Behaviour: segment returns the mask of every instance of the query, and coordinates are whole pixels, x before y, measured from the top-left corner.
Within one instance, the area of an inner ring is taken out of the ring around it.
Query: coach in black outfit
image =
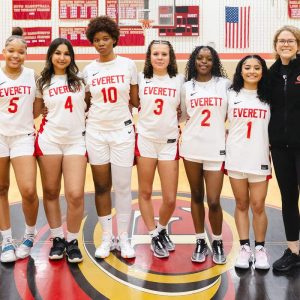
[[[281,271],[287,271],[296,266],[300,266],[299,245],[299,236],[300,222],[298,200],[299,202],[300,172],[300,55],[296,55],[300,48],[300,30],[292,26],[284,26],[276,32],[273,42],[277,60],[270,68],[271,92],[271,119],[269,125],[269,135],[273,162],[282,200],[282,213],[288,247],[285,251],[282,257],[275,261],[273,265],[274,270]]]

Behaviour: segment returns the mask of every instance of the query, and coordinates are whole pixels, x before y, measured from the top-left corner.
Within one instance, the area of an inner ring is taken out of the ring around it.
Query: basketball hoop
[[[154,22],[154,20],[145,19],[141,19],[137,21],[140,23],[143,30],[145,36],[146,30],[151,29]]]

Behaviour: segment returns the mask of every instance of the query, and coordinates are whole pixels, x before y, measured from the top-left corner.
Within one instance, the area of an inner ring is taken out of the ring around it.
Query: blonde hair
[[[293,34],[296,40],[298,48],[299,50],[300,44],[300,29],[297,27],[289,25],[286,25],[277,30],[274,36],[273,41],[273,47],[275,51],[275,58],[278,59],[279,57],[279,56],[276,50],[276,46],[278,37],[283,31],[287,31]]]
[[[5,45],[5,47],[7,47],[9,43],[10,43],[15,40],[18,40],[24,44],[27,50],[27,45],[26,41],[23,36],[17,35],[12,35],[6,40]]]

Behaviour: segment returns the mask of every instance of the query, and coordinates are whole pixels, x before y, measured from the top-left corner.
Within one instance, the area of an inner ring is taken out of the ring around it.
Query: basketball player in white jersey
[[[253,218],[253,227],[255,238],[255,252],[254,261],[255,268],[262,269],[269,269],[270,265],[268,259],[265,246],[265,236],[267,228],[267,217],[265,211],[265,199],[267,194],[268,180],[271,176],[271,172],[269,148],[268,127],[270,116],[270,111],[267,94],[268,89],[267,84],[267,67],[265,62],[259,55],[248,55],[238,63],[228,98],[228,119],[230,123],[229,132],[226,143],[226,160],[225,167],[229,175],[232,188],[236,201],[235,220],[240,240],[240,249],[239,254],[236,260],[235,266],[241,268],[249,268],[249,263],[252,259],[252,252],[250,247],[249,232],[249,207],[251,207]]]
[[[0,229],[2,236],[2,250],[0,258],[1,262],[10,262],[14,261],[18,258],[24,258],[28,256],[33,245],[34,239],[36,232],[35,228],[38,209],[38,200],[36,190],[36,161],[34,155],[34,119],[33,108],[36,96],[36,76],[33,70],[23,66],[27,50],[27,46],[25,40],[20,36],[13,35],[7,39],[3,53],[5,64],[0,70],[0,192]],[[17,184],[22,198],[22,206],[25,218],[26,225],[24,238],[20,246],[16,250],[12,238],[12,234],[9,213],[8,193],[9,183],[10,163],[14,170]]]
[[[102,241],[95,253],[96,258],[104,258],[109,256],[111,250],[116,249],[120,251],[123,258],[135,258],[135,252],[130,243],[128,233],[131,214],[131,176],[134,157],[134,147],[135,135],[132,117],[129,108],[129,102],[137,107],[138,103],[137,70],[135,64],[132,60],[114,54],[114,47],[117,46],[120,33],[118,26],[112,19],[106,16],[100,16],[90,21],[86,33],[88,40],[92,43],[99,55],[98,59],[85,66],[84,75],[87,86],[87,98],[91,100],[88,113],[86,135],[86,142],[89,160],[91,166],[95,188],[95,200],[99,223],[102,228]],[[111,197],[111,189],[112,185],[114,190],[117,226],[116,240],[112,230]]]
[[[84,186],[87,160],[85,142],[85,87],[83,83],[83,78],[78,77],[78,68],[75,63],[73,47],[68,40],[61,38],[56,38],[50,45],[47,52],[46,65],[38,81],[38,86],[41,92],[43,104],[47,109],[47,114],[42,121],[35,144],[35,151],[40,169],[43,189],[43,202],[46,215],[50,228],[53,244],[50,250],[49,259],[54,260],[63,258],[65,250],[69,262],[77,263],[83,260],[78,244],[78,235],[83,215],[84,203]],[[64,179],[64,190],[67,203],[67,234],[65,240],[62,223],[59,199],[62,175]]]
[[[178,74],[176,60],[172,45],[167,41],[153,40],[148,47],[144,69],[144,73],[139,73],[138,79],[140,104],[137,131],[135,153],[137,160],[137,166],[139,186],[139,203],[140,211],[151,237],[151,248],[155,256],[160,258],[169,256],[169,251],[175,251],[175,246],[167,232],[167,225],[175,209],[178,180],[178,161],[179,157],[178,148],[178,144],[179,132],[177,114],[177,108],[180,104],[180,93],[181,87],[184,81],[184,77]],[[154,218],[154,211],[151,196],[154,176],[157,167],[161,182],[162,198],[162,203],[159,210],[159,219],[156,226]]]
[[[208,254],[208,249],[206,235],[204,228],[205,211],[204,206],[204,181],[206,187],[207,199],[209,214],[209,219],[212,230],[212,243],[213,261],[217,264],[226,264],[226,259],[223,248],[222,235],[222,224],[223,218],[222,209],[220,205],[220,195],[223,183],[223,175],[222,168],[225,158],[225,121],[227,109],[227,90],[230,84],[216,51],[212,48],[208,46],[199,46],[194,49],[187,64],[186,71],[186,82],[183,87],[182,92],[182,113],[188,115],[188,119],[183,130],[180,151],[180,156],[184,158],[184,163],[191,190],[191,211],[196,233],[196,246],[191,258],[193,262],[204,262]]]

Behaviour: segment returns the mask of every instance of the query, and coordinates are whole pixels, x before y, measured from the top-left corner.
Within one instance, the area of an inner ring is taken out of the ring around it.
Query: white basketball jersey
[[[157,141],[166,142],[169,140],[178,139],[179,132],[177,114],[177,108],[180,104],[180,93],[182,85],[184,81],[184,77],[180,75],[170,78],[168,74],[164,76],[158,76],[154,75],[151,79],[144,78],[144,73],[139,73],[138,78],[140,105],[137,126],[137,132],[143,136]]]
[[[17,79],[13,80],[6,76],[0,67],[0,134],[7,136],[12,136],[16,135],[29,134],[34,132],[33,104],[36,94],[36,87],[34,70],[24,67],[20,75]]]
[[[242,89],[238,94],[234,91],[229,91],[228,102],[228,108],[229,132],[226,143],[226,155],[225,168],[229,170],[259,175],[267,175],[271,174],[269,150],[268,126],[270,118],[270,110],[269,105],[260,101],[257,97],[257,90],[248,90]]]
[[[55,143],[66,144],[72,144],[81,140],[85,130],[85,109],[86,105],[84,100],[85,96],[85,88],[83,82],[80,88],[74,92],[70,92],[67,81],[67,75],[54,75],[51,79],[50,86],[43,89],[43,98],[45,105],[48,109],[48,114],[43,120],[39,129],[39,133],[47,137],[51,141]]]
[[[133,123],[131,114],[129,110],[129,100],[130,85],[137,85],[137,71],[135,63],[128,58],[117,56],[114,60],[102,63],[97,61],[92,62],[86,66],[83,72],[86,83],[86,90],[90,92],[92,97],[91,101],[91,105],[89,109],[87,123],[87,129],[90,128],[96,130],[117,130]]]
[[[209,82],[198,82],[194,80],[188,81],[183,85],[181,103],[183,113],[188,115],[188,119],[183,129],[182,136],[182,140],[180,148],[180,155],[187,158],[200,160],[219,161],[225,161],[225,123],[227,108],[227,92],[230,82],[228,79],[224,78],[213,77]]]

